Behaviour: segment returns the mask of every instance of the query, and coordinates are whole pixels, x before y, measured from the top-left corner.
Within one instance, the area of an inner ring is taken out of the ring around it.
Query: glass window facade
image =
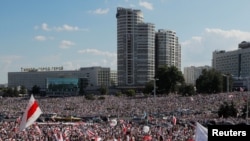
[[[51,91],[77,91],[78,87],[78,78],[47,78],[46,81],[46,85],[48,90]]]

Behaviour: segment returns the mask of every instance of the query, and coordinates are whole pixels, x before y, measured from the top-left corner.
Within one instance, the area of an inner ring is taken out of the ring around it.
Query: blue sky
[[[1,20],[0,25],[0,84],[7,83],[7,73],[21,71],[21,67],[25,68],[54,67],[63,66],[64,70],[75,70],[84,67],[96,66],[109,67],[113,70],[116,70],[116,20],[115,16],[117,7],[140,9],[143,13],[145,22],[154,23],[157,31],[159,29],[167,29],[176,31],[178,37],[182,48],[182,67],[211,65],[212,53],[215,50],[236,50],[241,40],[250,41],[250,35],[249,0],[194,0],[72,0],[27,0],[23,1],[19,0],[0,0],[0,16]]]

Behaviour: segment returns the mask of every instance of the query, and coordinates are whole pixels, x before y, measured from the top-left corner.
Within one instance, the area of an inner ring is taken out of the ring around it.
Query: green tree
[[[19,95],[19,91],[18,91],[17,87],[15,87],[13,92],[12,95],[13,97],[17,97]]]
[[[218,71],[214,70],[216,69],[212,69],[208,70],[204,69],[203,68],[202,73],[196,81],[196,87],[198,92],[201,93],[217,93],[222,92],[223,85],[222,74]]]
[[[238,112],[236,108],[235,109],[235,105],[232,101],[230,106],[227,102],[224,102],[224,103],[220,105],[218,112],[218,116],[221,117],[225,118],[232,117],[236,117]]]
[[[129,97],[131,97],[135,96],[135,90],[131,89],[130,89],[126,91],[126,95]]]
[[[174,92],[176,91],[176,87],[177,83],[181,83],[181,85],[184,81],[184,78],[182,72],[178,70],[175,66],[167,67],[169,66],[165,66],[157,69],[156,76],[157,79],[156,84],[158,88],[158,91],[161,92],[165,93]]]
[[[21,94],[26,94],[26,90],[25,86],[21,86],[21,88],[19,92]]]
[[[102,85],[99,90],[102,95],[106,95],[108,93],[108,89],[107,86]]]
[[[182,85],[181,85],[179,89],[179,93],[184,96],[190,96],[195,94],[195,90],[193,85],[189,84],[191,85],[184,84]]]
[[[143,88],[143,93],[146,94],[152,93],[152,92],[154,89],[154,81],[148,81],[150,82],[146,83],[144,90]]]
[[[35,84],[32,88],[32,93],[35,95],[40,94],[40,87],[36,85]]]
[[[4,90],[4,92],[3,96],[8,97],[12,96],[14,92],[14,90],[12,88],[8,87],[8,88]]]
[[[95,94],[86,94],[85,97],[85,99],[90,100],[95,100],[96,99],[94,95]]]

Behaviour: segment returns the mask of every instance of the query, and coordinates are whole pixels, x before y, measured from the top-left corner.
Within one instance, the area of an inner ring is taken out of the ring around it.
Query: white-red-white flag
[[[19,131],[23,131],[26,128],[33,124],[38,118],[42,113],[41,109],[39,107],[38,103],[34,98],[32,94],[29,101],[29,102],[23,115],[22,118],[19,129]]]

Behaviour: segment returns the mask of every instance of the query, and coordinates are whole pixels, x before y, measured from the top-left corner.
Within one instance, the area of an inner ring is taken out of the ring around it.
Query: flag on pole
[[[196,122],[196,126],[195,137],[195,141],[208,141],[208,132],[207,128],[206,128],[202,125],[200,123]]]
[[[19,129],[19,131],[23,131],[26,128],[33,124],[42,113],[41,109],[39,107],[38,103],[34,98],[32,94],[29,101],[29,102],[23,115],[22,118]]]

